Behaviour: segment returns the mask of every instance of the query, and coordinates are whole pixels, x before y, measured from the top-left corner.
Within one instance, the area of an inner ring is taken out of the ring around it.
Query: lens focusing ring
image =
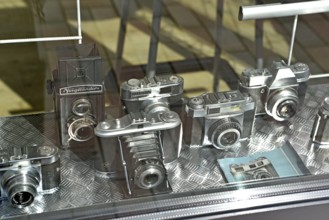
[[[140,188],[145,189],[150,189],[154,188],[158,186],[163,182],[165,178],[166,172],[160,161],[154,160],[145,160],[143,165],[138,166],[135,170],[135,176],[134,181],[136,185]]]
[[[87,141],[93,138],[94,136],[94,127],[96,123],[94,119],[90,117],[82,117],[84,118],[73,119],[73,121],[69,123],[68,128],[68,133],[71,139],[72,139],[79,142]]]
[[[279,121],[284,121],[289,119],[293,117],[296,113],[298,108],[299,100],[298,95],[296,90],[288,88],[289,89],[285,89],[278,91],[270,96],[266,104],[266,112],[276,120]]]
[[[7,195],[8,199],[13,206],[20,208],[28,206],[33,202],[35,197],[37,194],[37,190],[40,183],[40,175],[38,171],[34,168],[27,168],[29,169],[17,170],[14,171],[10,170],[4,173],[2,177],[1,185]]]
[[[216,122],[212,124],[208,131],[208,137],[211,142],[212,142],[213,146],[219,149],[227,149],[227,148],[232,146],[237,143],[240,139],[241,133],[241,126],[235,119],[231,118],[224,118],[226,119],[221,119]]]
[[[271,175],[272,174],[264,170],[256,170],[253,174],[253,179],[264,179],[273,178],[273,176]]]
[[[73,114],[74,114],[81,117],[84,116],[89,115],[87,114],[91,113],[91,106],[92,108],[90,101],[87,99],[82,98],[84,99],[79,99],[74,101],[72,106],[72,110]]]
[[[286,100],[282,102],[278,105],[276,112],[277,115],[283,118],[288,119],[292,117],[296,114],[297,110],[297,103],[293,100]]]

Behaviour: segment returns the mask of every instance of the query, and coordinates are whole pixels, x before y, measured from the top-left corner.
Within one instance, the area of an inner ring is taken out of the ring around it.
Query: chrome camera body
[[[296,114],[299,108],[303,103],[305,96],[310,73],[308,65],[303,63],[297,63],[288,67],[283,61],[281,62],[273,62],[269,68],[261,69],[247,69],[243,71],[239,86],[239,90],[244,93],[247,93],[253,97],[257,105],[256,115],[264,115],[266,114],[278,121],[283,121],[288,120]]]
[[[231,164],[230,167],[230,171],[236,180],[239,181],[255,180],[268,179],[279,177],[279,176],[271,162],[268,158],[264,157],[260,157],[255,160],[244,164]]]
[[[167,193],[172,191],[167,176],[167,172],[164,164],[174,161],[179,155],[181,149],[182,133],[182,129],[180,117],[176,112],[170,111],[160,111],[151,113],[140,112],[136,113],[130,113],[118,119],[104,121],[98,124],[95,130],[95,134],[103,139],[103,143],[110,143],[106,146],[113,148],[114,153],[116,148],[120,148],[120,158],[116,157],[112,157],[112,161],[107,162],[113,164],[117,162],[121,163],[123,169],[124,177],[127,183],[127,187],[124,191],[128,197],[133,196],[143,196],[151,194]]]
[[[241,140],[249,138],[251,134],[254,122],[255,108],[255,103],[251,97],[245,96],[239,91],[230,91],[226,92],[207,93],[190,99],[186,107],[187,117],[184,126],[184,138],[187,145],[213,145],[216,149],[226,150]]]
[[[175,112],[170,110],[170,105],[177,103],[181,100],[183,92],[183,79],[175,75],[162,75],[149,78],[139,79],[131,79],[121,85],[121,98],[125,105],[128,114],[118,119],[109,120],[99,123],[95,130],[96,135],[102,138],[103,145],[112,146],[114,153],[116,148],[120,148],[121,159],[113,157],[106,163],[111,164],[115,167],[113,160],[119,161],[122,165],[127,185],[125,192],[127,196],[143,196],[153,194],[166,193],[171,192],[171,187],[168,180],[165,165],[177,159],[180,153],[182,145],[182,124],[179,115]]]
[[[153,104],[157,105],[158,109],[163,107],[168,109],[168,106],[176,103],[181,100],[183,92],[183,80],[180,76],[174,75],[160,75],[152,78],[136,79],[131,79],[125,82],[121,86],[121,98],[125,105],[128,113],[133,112],[138,112],[142,110],[147,112],[149,108],[153,108]]]
[[[75,45],[58,48],[57,52],[58,60],[58,69],[52,72],[53,81],[51,86],[55,102],[55,109],[58,119],[62,146],[72,146],[81,144],[94,138],[94,128],[98,122],[104,119],[104,94],[103,79],[101,71],[102,61],[94,44],[89,44],[87,45]]]
[[[0,166],[1,200],[8,200],[11,205],[18,208],[22,208],[31,205],[38,194],[50,194],[55,192],[59,189],[60,181],[60,164],[58,148],[53,146],[28,146],[24,147],[16,147],[0,148]]]

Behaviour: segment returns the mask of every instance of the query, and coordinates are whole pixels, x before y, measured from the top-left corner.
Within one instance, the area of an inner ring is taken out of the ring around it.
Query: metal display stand
[[[78,32],[76,36],[70,36],[52,37],[33,38],[14,39],[6,39],[0,40],[0,44],[4,44],[21,43],[40,42],[58,41],[77,40],[78,40],[79,44],[83,43],[82,42],[82,38],[81,21],[81,17],[80,0],[76,0],[77,14],[77,26]]]

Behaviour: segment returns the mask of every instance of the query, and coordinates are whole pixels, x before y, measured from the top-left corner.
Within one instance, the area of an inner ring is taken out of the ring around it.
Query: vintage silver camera
[[[230,91],[226,92],[207,93],[190,99],[186,107],[187,117],[184,126],[184,139],[187,145],[212,145],[216,148],[225,150],[237,143],[239,141],[250,137],[252,130],[254,121],[255,109],[255,103],[251,97],[245,96],[239,91]]]
[[[94,128],[96,124],[104,119],[104,93],[102,72],[102,61],[94,44],[88,44],[86,45],[72,45],[58,48],[57,52],[58,60],[58,69],[52,72],[53,80],[49,86],[54,96],[55,104],[55,109],[59,124],[62,146],[71,146],[81,144],[94,138]]]
[[[234,177],[237,181],[256,180],[274,178],[279,177],[274,167],[269,159],[265,157],[260,157],[255,160],[249,162],[245,164],[231,164],[230,167],[230,171]]]
[[[118,166],[115,164],[120,163],[124,174],[124,178],[127,182],[127,187],[123,190],[128,197],[135,196],[143,196],[152,194],[167,193],[172,191],[167,176],[167,172],[164,164],[169,163],[177,159],[180,153],[182,144],[182,124],[179,115],[175,112],[170,110],[170,106],[177,103],[181,100],[183,92],[183,79],[175,75],[162,75],[151,78],[137,79],[131,79],[121,85],[121,98],[125,105],[128,114],[119,119],[107,120],[99,123],[95,129],[95,134],[101,138],[103,150],[115,154],[118,148],[120,149],[120,156],[107,155],[107,159],[106,163],[110,164],[111,168],[106,170],[110,173],[116,173]]]
[[[329,145],[329,97],[326,97],[322,103],[315,118],[314,125],[313,123],[313,128],[311,132],[311,139],[314,143],[327,145],[328,143]]]
[[[153,104],[157,105],[158,108],[162,108],[163,105],[165,109],[170,105],[177,103],[182,98],[183,90],[183,80],[180,76],[174,75],[160,75],[152,78],[136,79],[131,79],[125,82],[121,86],[121,98],[123,101],[128,113],[133,112],[138,112],[142,110],[147,112],[148,108],[152,108]]]
[[[254,99],[257,104],[257,110],[256,115],[262,115],[267,114],[275,119],[275,120],[280,121],[288,120],[295,115],[299,108],[303,103],[305,96],[310,73],[308,65],[301,63],[297,63],[294,65],[288,66],[283,62],[274,62],[269,68],[261,69],[247,69],[243,71],[239,85],[239,89],[241,92],[250,94]]]
[[[34,200],[38,193],[43,194],[48,194],[53,193],[58,190],[60,182],[60,166],[59,153],[57,147],[51,146],[28,146],[24,147],[18,147],[0,148],[0,166],[1,200],[7,200],[15,207],[22,208],[30,205]]]
[[[112,161],[106,161],[111,164],[121,163],[127,187],[123,190],[127,196],[142,196],[161,193],[167,193],[171,191],[171,188],[167,178],[167,173],[164,164],[174,161],[179,155],[181,149],[182,135],[182,127],[179,115],[175,112],[167,110],[165,111],[160,110],[158,111],[154,110],[150,112],[142,112],[130,113],[118,119],[108,120],[99,123],[95,129],[95,135],[101,137],[104,147],[113,149],[110,152],[115,152],[118,147],[120,150],[120,157],[111,157]]]

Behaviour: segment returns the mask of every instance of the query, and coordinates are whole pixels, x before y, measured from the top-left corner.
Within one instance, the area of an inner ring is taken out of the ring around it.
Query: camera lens
[[[229,146],[234,144],[238,141],[239,137],[239,133],[234,129],[235,130],[227,131],[223,132],[221,136],[219,138],[221,139],[217,140],[221,143],[221,145],[225,146]]]
[[[29,192],[20,192],[16,193],[13,197],[11,201],[12,203],[13,204],[19,206],[27,206],[31,204],[34,200],[34,195]]]
[[[39,185],[40,181],[40,176],[38,171],[34,168],[25,169],[5,172],[2,178],[1,185],[9,200],[13,206],[20,208],[25,207],[29,205],[33,202],[35,197],[37,193],[37,189]]]
[[[139,166],[135,169],[135,177],[134,181],[137,186],[143,189],[151,189],[158,186],[164,181],[165,177],[165,170],[164,168],[159,161],[153,160],[146,160],[148,161],[144,161],[144,164]]]
[[[210,140],[214,146],[215,147],[219,149],[226,149],[231,146],[237,143],[240,139],[241,131],[241,127],[239,123],[235,120],[231,118],[227,118],[225,119],[221,119],[216,122],[210,127],[208,132],[208,136]]]
[[[72,111],[75,115],[80,116],[84,116],[90,113],[91,111],[91,104],[89,100],[85,99],[79,99],[75,101],[74,101],[72,109]]]
[[[159,180],[159,175],[155,173],[150,173],[152,174],[148,174],[144,177],[143,181],[145,182],[142,184],[147,185],[152,185],[156,184]]]
[[[271,95],[268,100],[266,107],[266,112],[276,120],[278,121],[282,121],[287,120],[294,116],[296,114],[298,107],[299,101],[298,96],[296,91],[292,89],[286,89],[275,92]]]
[[[88,117],[83,118],[77,119],[70,123],[68,130],[68,133],[71,139],[81,142],[89,140],[94,137],[94,128],[95,122],[92,118]]]
[[[297,103],[295,101],[291,100],[285,100],[278,105],[277,110],[277,115],[281,117],[281,118],[288,119],[292,117],[296,114],[297,110]]]
[[[259,170],[257,171],[253,174],[253,178],[256,179],[266,179],[274,177],[268,172],[263,170]]]

